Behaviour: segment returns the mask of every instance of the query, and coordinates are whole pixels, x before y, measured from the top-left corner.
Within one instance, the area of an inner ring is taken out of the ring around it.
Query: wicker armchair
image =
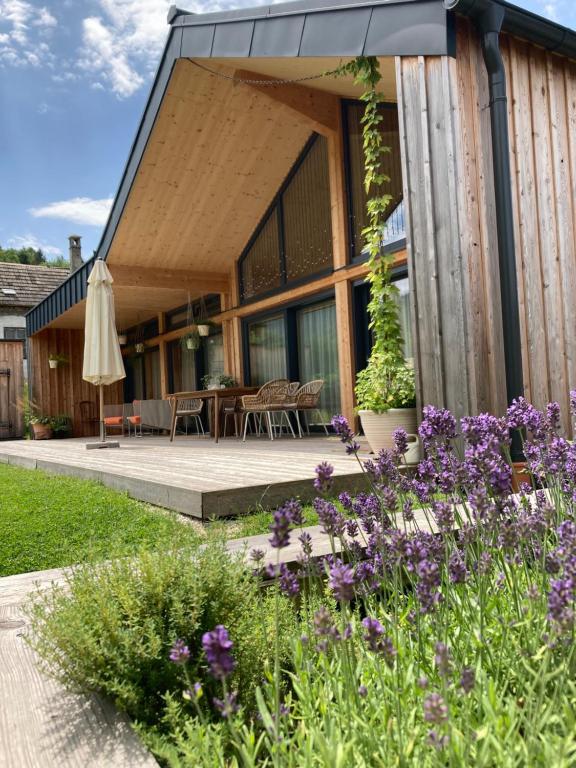
[[[198,435],[203,434],[204,436],[205,432],[200,415],[203,407],[203,403],[202,399],[193,398],[189,399],[178,399],[176,410],[176,420],[174,426],[174,433],[176,430],[179,418],[185,418],[185,434],[188,435],[188,424],[190,420],[194,421],[196,429]]]
[[[310,434],[308,419],[308,414],[316,412],[321,419],[319,404],[320,395],[325,383],[323,379],[317,379],[306,383],[301,386],[296,393],[294,402],[287,406],[287,410],[294,413],[296,418],[300,437],[302,437],[301,423],[299,414],[303,412],[307,434]],[[321,421],[323,427],[327,435],[329,434],[325,423]]]
[[[261,427],[261,419],[265,419],[270,439],[274,440],[274,431],[271,416],[272,412],[283,412],[288,401],[288,379],[275,379],[263,384],[255,395],[245,395],[240,398],[240,412],[242,416],[242,425],[243,441],[245,441],[250,416],[253,417],[255,431],[259,436]]]

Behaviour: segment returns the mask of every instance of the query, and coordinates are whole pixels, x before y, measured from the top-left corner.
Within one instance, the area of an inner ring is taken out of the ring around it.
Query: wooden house
[[[501,414],[510,400],[523,393],[539,407],[554,399],[562,405],[567,430],[568,393],[576,381],[576,32],[499,0],[302,0],[293,3],[199,15],[171,8],[167,44],[97,254],[106,260],[114,278],[118,328],[128,334],[126,387],[109,387],[110,400],[165,396],[168,392],[198,388],[202,375],[225,372],[248,384],[283,375],[302,381],[320,376],[326,380],[323,409],[353,417],[355,375],[366,363],[370,342],[367,319],[366,259],[360,234],[365,221],[359,85],[334,73],[340,64],[360,55],[377,57],[380,65],[384,142],[392,149],[385,162],[392,199],[383,247],[394,253],[407,355],[415,360],[419,403],[443,404],[459,415],[488,410]],[[34,399],[48,412],[72,413],[91,390],[81,379],[84,309],[89,262],[28,314]],[[178,343],[192,322],[209,316],[215,325],[198,352],[189,352]],[[47,357],[52,352],[66,353],[71,364],[50,372]]]

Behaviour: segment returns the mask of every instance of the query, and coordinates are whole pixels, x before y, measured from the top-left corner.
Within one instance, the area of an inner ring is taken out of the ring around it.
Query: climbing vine
[[[374,338],[374,343],[368,367],[359,375],[357,389],[359,405],[380,411],[390,407],[401,407],[412,405],[415,398],[412,371],[407,369],[403,351],[403,341],[397,302],[398,290],[391,280],[392,255],[384,252],[382,242],[387,210],[392,198],[385,190],[390,179],[382,170],[382,157],[391,151],[383,142],[380,126],[383,118],[378,107],[384,100],[378,88],[381,77],[377,57],[358,57],[337,69],[339,75],[352,75],[363,90],[360,100],[364,102],[364,113],[362,118],[363,146],[365,171],[364,185],[367,198],[366,209],[368,222],[362,233],[369,258],[370,300],[368,306],[370,325]],[[380,390],[375,400],[374,388]]]

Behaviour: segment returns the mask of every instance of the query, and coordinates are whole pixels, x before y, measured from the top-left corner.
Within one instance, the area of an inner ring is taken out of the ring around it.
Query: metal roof
[[[439,0],[376,0],[354,3],[349,0],[317,0],[313,3],[300,0],[296,2],[229,11],[197,15],[173,9],[169,15],[173,28],[183,28],[181,57],[199,58],[210,57],[301,57],[338,56],[454,55],[454,38],[449,21],[449,15]]]

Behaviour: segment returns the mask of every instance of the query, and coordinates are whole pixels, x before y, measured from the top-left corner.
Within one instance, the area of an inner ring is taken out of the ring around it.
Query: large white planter
[[[383,449],[394,449],[393,433],[398,428],[404,429],[409,436],[409,448],[404,457],[407,463],[416,463],[419,459],[419,442],[417,436],[417,417],[415,408],[408,408],[404,409],[391,409],[385,413],[379,414],[369,410],[360,410],[359,414],[363,430],[372,451],[376,453]]]

